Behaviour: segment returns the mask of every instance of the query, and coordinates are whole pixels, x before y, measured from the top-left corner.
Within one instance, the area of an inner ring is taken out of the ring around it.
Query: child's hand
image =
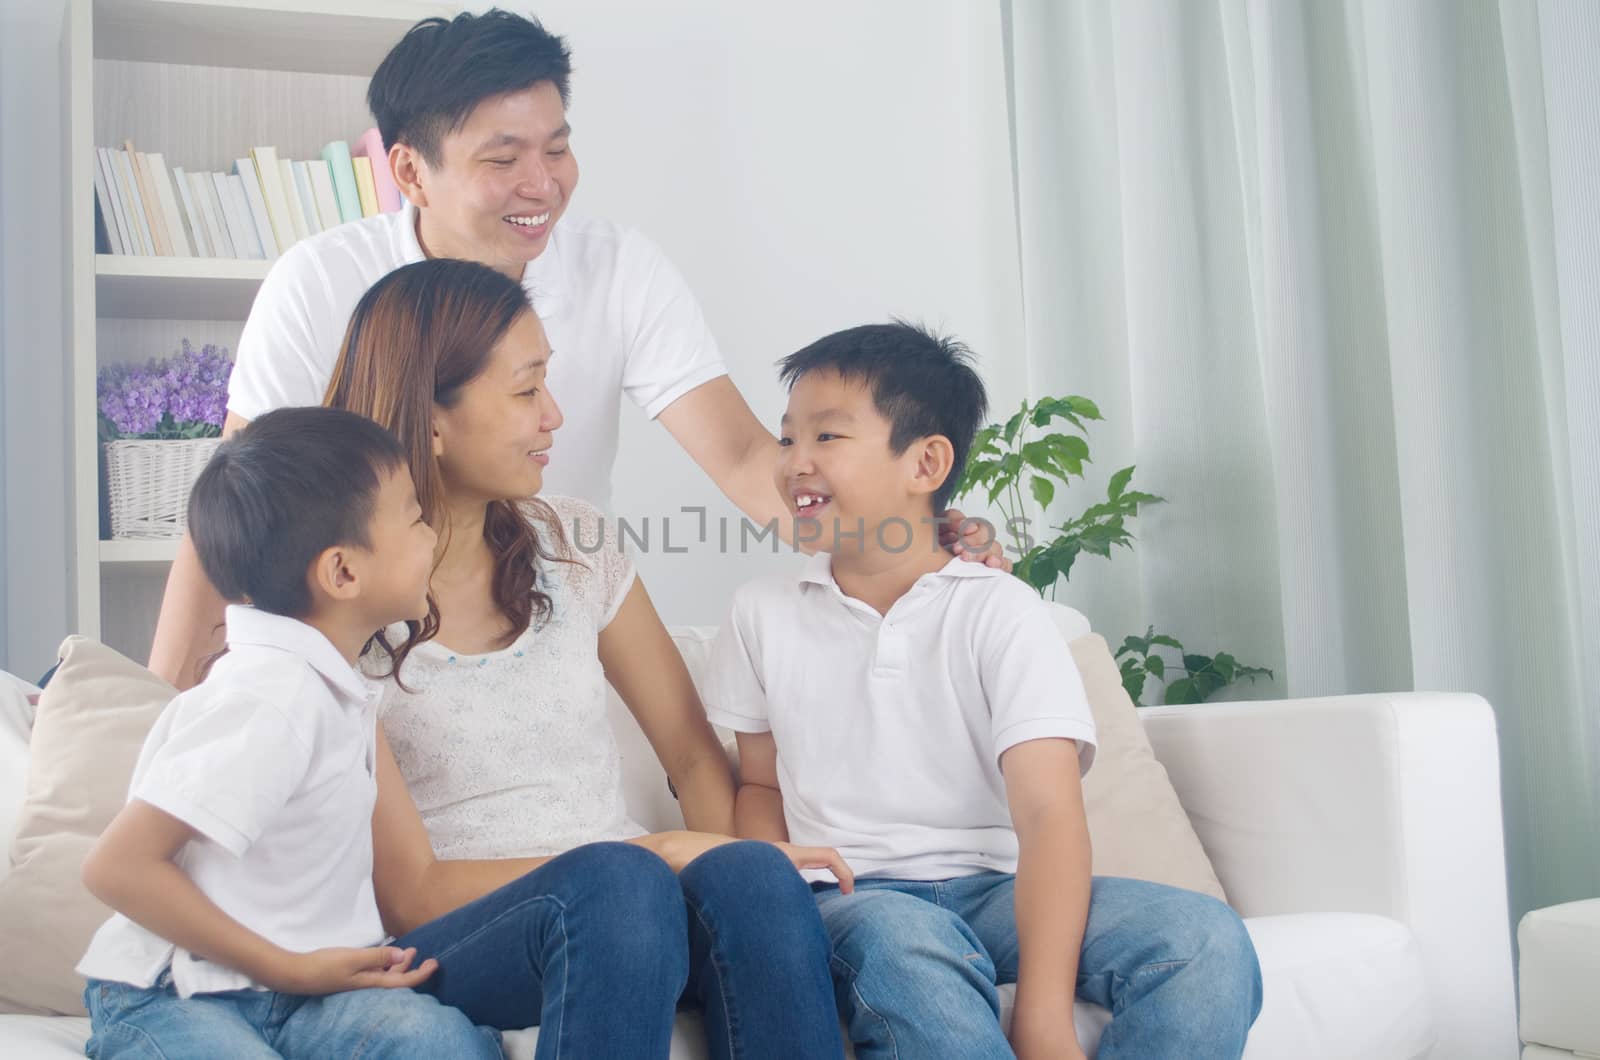
[[[1087,1060],[1077,1042],[1076,1029],[1069,1010],[1034,1013],[1021,1009],[1014,1011],[1009,1040],[1018,1060]]]
[[[788,857],[797,869],[828,869],[839,882],[841,893],[848,894],[853,892],[853,871],[835,849],[830,847],[802,847],[783,842],[777,842],[773,844]]]
[[[993,525],[981,518],[969,518],[957,509],[950,509],[943,514],[939,526],[939,543],[941,547],[970,562],[981,562],[988,566],[1001,569],[1008,573],[1012,571],[1013,563],[1006,555]]]
[[[326,948],[292,955],[281,975],[272,977],[279,981],[264,984],[280,992],[304,995],[321,995],[366,988],[412,988],[426,981],[438,967],[437,960],[429,958],[413,969],[409,967],[416,954],[415,948],[401,949],[393,945],[365,948]]]

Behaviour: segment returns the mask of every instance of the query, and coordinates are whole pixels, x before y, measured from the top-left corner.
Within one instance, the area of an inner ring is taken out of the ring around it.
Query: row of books
[[[400,209],[400,196],[392,178],[375,128],[359,139],[355,155],[345,140],[325,145],[319,159],[300,161],[279,158],[274,147],[256,147],[235,162],[231,173],[187,172],[181,167],[168,168],[162,154],[137,152],[129,141],[121,149],[96,147],[97,250],[101,253],[271,260],[299,240],[349,221]]]

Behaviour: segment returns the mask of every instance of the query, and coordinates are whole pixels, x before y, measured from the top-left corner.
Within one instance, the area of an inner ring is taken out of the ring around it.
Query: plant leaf
[[[1183,678],[1172,682],[1166,686],[1164,701],[1168,705],[1191,704],[1198,703],[1202,701],[1197,688],[1192,678]]]
[[[1195,675],[1192,679],[1195,684],[1201,702],[1207,700],[1218,691],[1227,685],[1214,670],[1208,670]]]
[[[1053,461],[1054,452],[1045,440],[1037,440],[1023,444],[1021,450],[1022,458],[1027,465],[1052,477],[1060,477],[1065,480]]]
[[[1145,660],[1145,665],[1148,671],[1159,679],[1165,679],[1165,663],[1163,658],[1157,654],[1151,654]]]
[[[1136,706],[1143,706],[1141,700],[1146,680],[1146,674],[1141,670],[1124,670],[1122,674],[1122,683],[1130,698]]]
[[[1010,418],[1006,423],[1003,430],[1003,437],[1006,443],[1010,444],[1014,442],[1017,432],[1021,425],[1028,408],[1027,404],[1024,400],[1019,411]]]
[[[1183,645],[1173,637],[1169,635],[1155,635],[1152,627],[1150,640],[1151,644],[1169,647],[1180,652],[1183,650]]]
[[[1024,580],[1042,595],[1048,589],[1057,581],[1058,573],[1053,557],[1049,551],[1041,548],[1036,550]]]
[[[1115,500],[1120,498],[1132,478],[1136,466],[1129,466],[1118,471],[1112,475],[1107,488],[1107,494],[1110,499]]]
[[[1041,508],[1048,508],[1054,498],[1055,488],[1052,482],[1036,475],[1031,478],[1031,488],[1033,496]]]
[[[1086,419],[1095,420],[1102,420],[1103,418],[1096,404],[1089,399],[1079,396],[1068,396],[1063,400],[1067,407],[1074,413]]]

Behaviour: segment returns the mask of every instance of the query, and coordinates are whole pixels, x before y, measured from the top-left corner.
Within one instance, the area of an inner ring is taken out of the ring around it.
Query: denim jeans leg
[[[994,965],[981,942],[958,916],[933,902],[933,886],[906,881],[858,881],[855,893],[843,896],[835,886],[818,891],[816,901],[833,947],[832,967],[837,1001],[860,1060],[986,1060],[1013,1056],[998,1021],[999,1004]]]
[[[96,1060],[215,1060],[218,1056],[247,1060],[278,1060],[279,1055],[265,1040],[260,1026],[275,995],[245,990],[180,999],[169,984],[143,988],[120,983],[90,980],[84,994],[91,1021],[92,1034],[85,1047],[85,1055]]]
[[[1103,1060],[1238,1060],[1261,1003],[1261,978],[1253,946],[1239,916],[1224,903],[1199,893],[1148,882],[1110,877],[1095,877],[1078,974],[1077,996],[1112,1011],[1113,1019],[1102,1035],[1097,1055]],[[955,910],[971,925],[993,955],[1000,982],[1014,982],[1018,971],[1013,876],[991,873],[945,884],[945,892]]]
[[[371,988],[303,998],[273,1037],[273,1046],[288,1060],[313,1060],[336,1057],[346,1060],[408,1060],[415,1057],[459,1058],[463,1060],[501,1060],[500,1035],[494,1028],[475,1027],[462,1011],[443,1004],[434,997],[403,988],[387,989]]]
[[[774,845],[758,842],[741,842],[712,849],[685,867],[679,877],[688,909],[690,960],[689,1000],[703,1009],[710,1056],[716,1060],[802,1057],[818,1060],[844,1057],[829,969],[829,943],[810,890],[788,859]]]
[[[417,946],[419,960],[436,957],[441,967],[420,989],[462,1010],[473,1023],[508,1030],[537,1025],[541,1027],[536,1053],[538,1060],[572,1057],[666,1057],[676,1005],[686,983],[688,962],[685,905],[677,877],[659,857],[638,845],[599,842],[571,850],[512,883],[396,939],[396,946]]]

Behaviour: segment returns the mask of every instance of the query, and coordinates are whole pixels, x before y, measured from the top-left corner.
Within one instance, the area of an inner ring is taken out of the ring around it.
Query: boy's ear
[[[953,444],[943,435],[932,435],[914,442],[910,448],[916,455],[911,486],[913,493],[932,495],[938,491],[950,474],[954,463]]]
[[[428,206],[424,177],[426,172],[426,163],[412,146],[401,142],[390,147],[386,161],[399,191],[415,206],[420,208]]]
[[[353,561],[352,550],[346,546],[340,545],[328,548],[318,555],[311,565],[308,576],[314,594],[336,600],[352,600],[359,592],[360,580]]]

